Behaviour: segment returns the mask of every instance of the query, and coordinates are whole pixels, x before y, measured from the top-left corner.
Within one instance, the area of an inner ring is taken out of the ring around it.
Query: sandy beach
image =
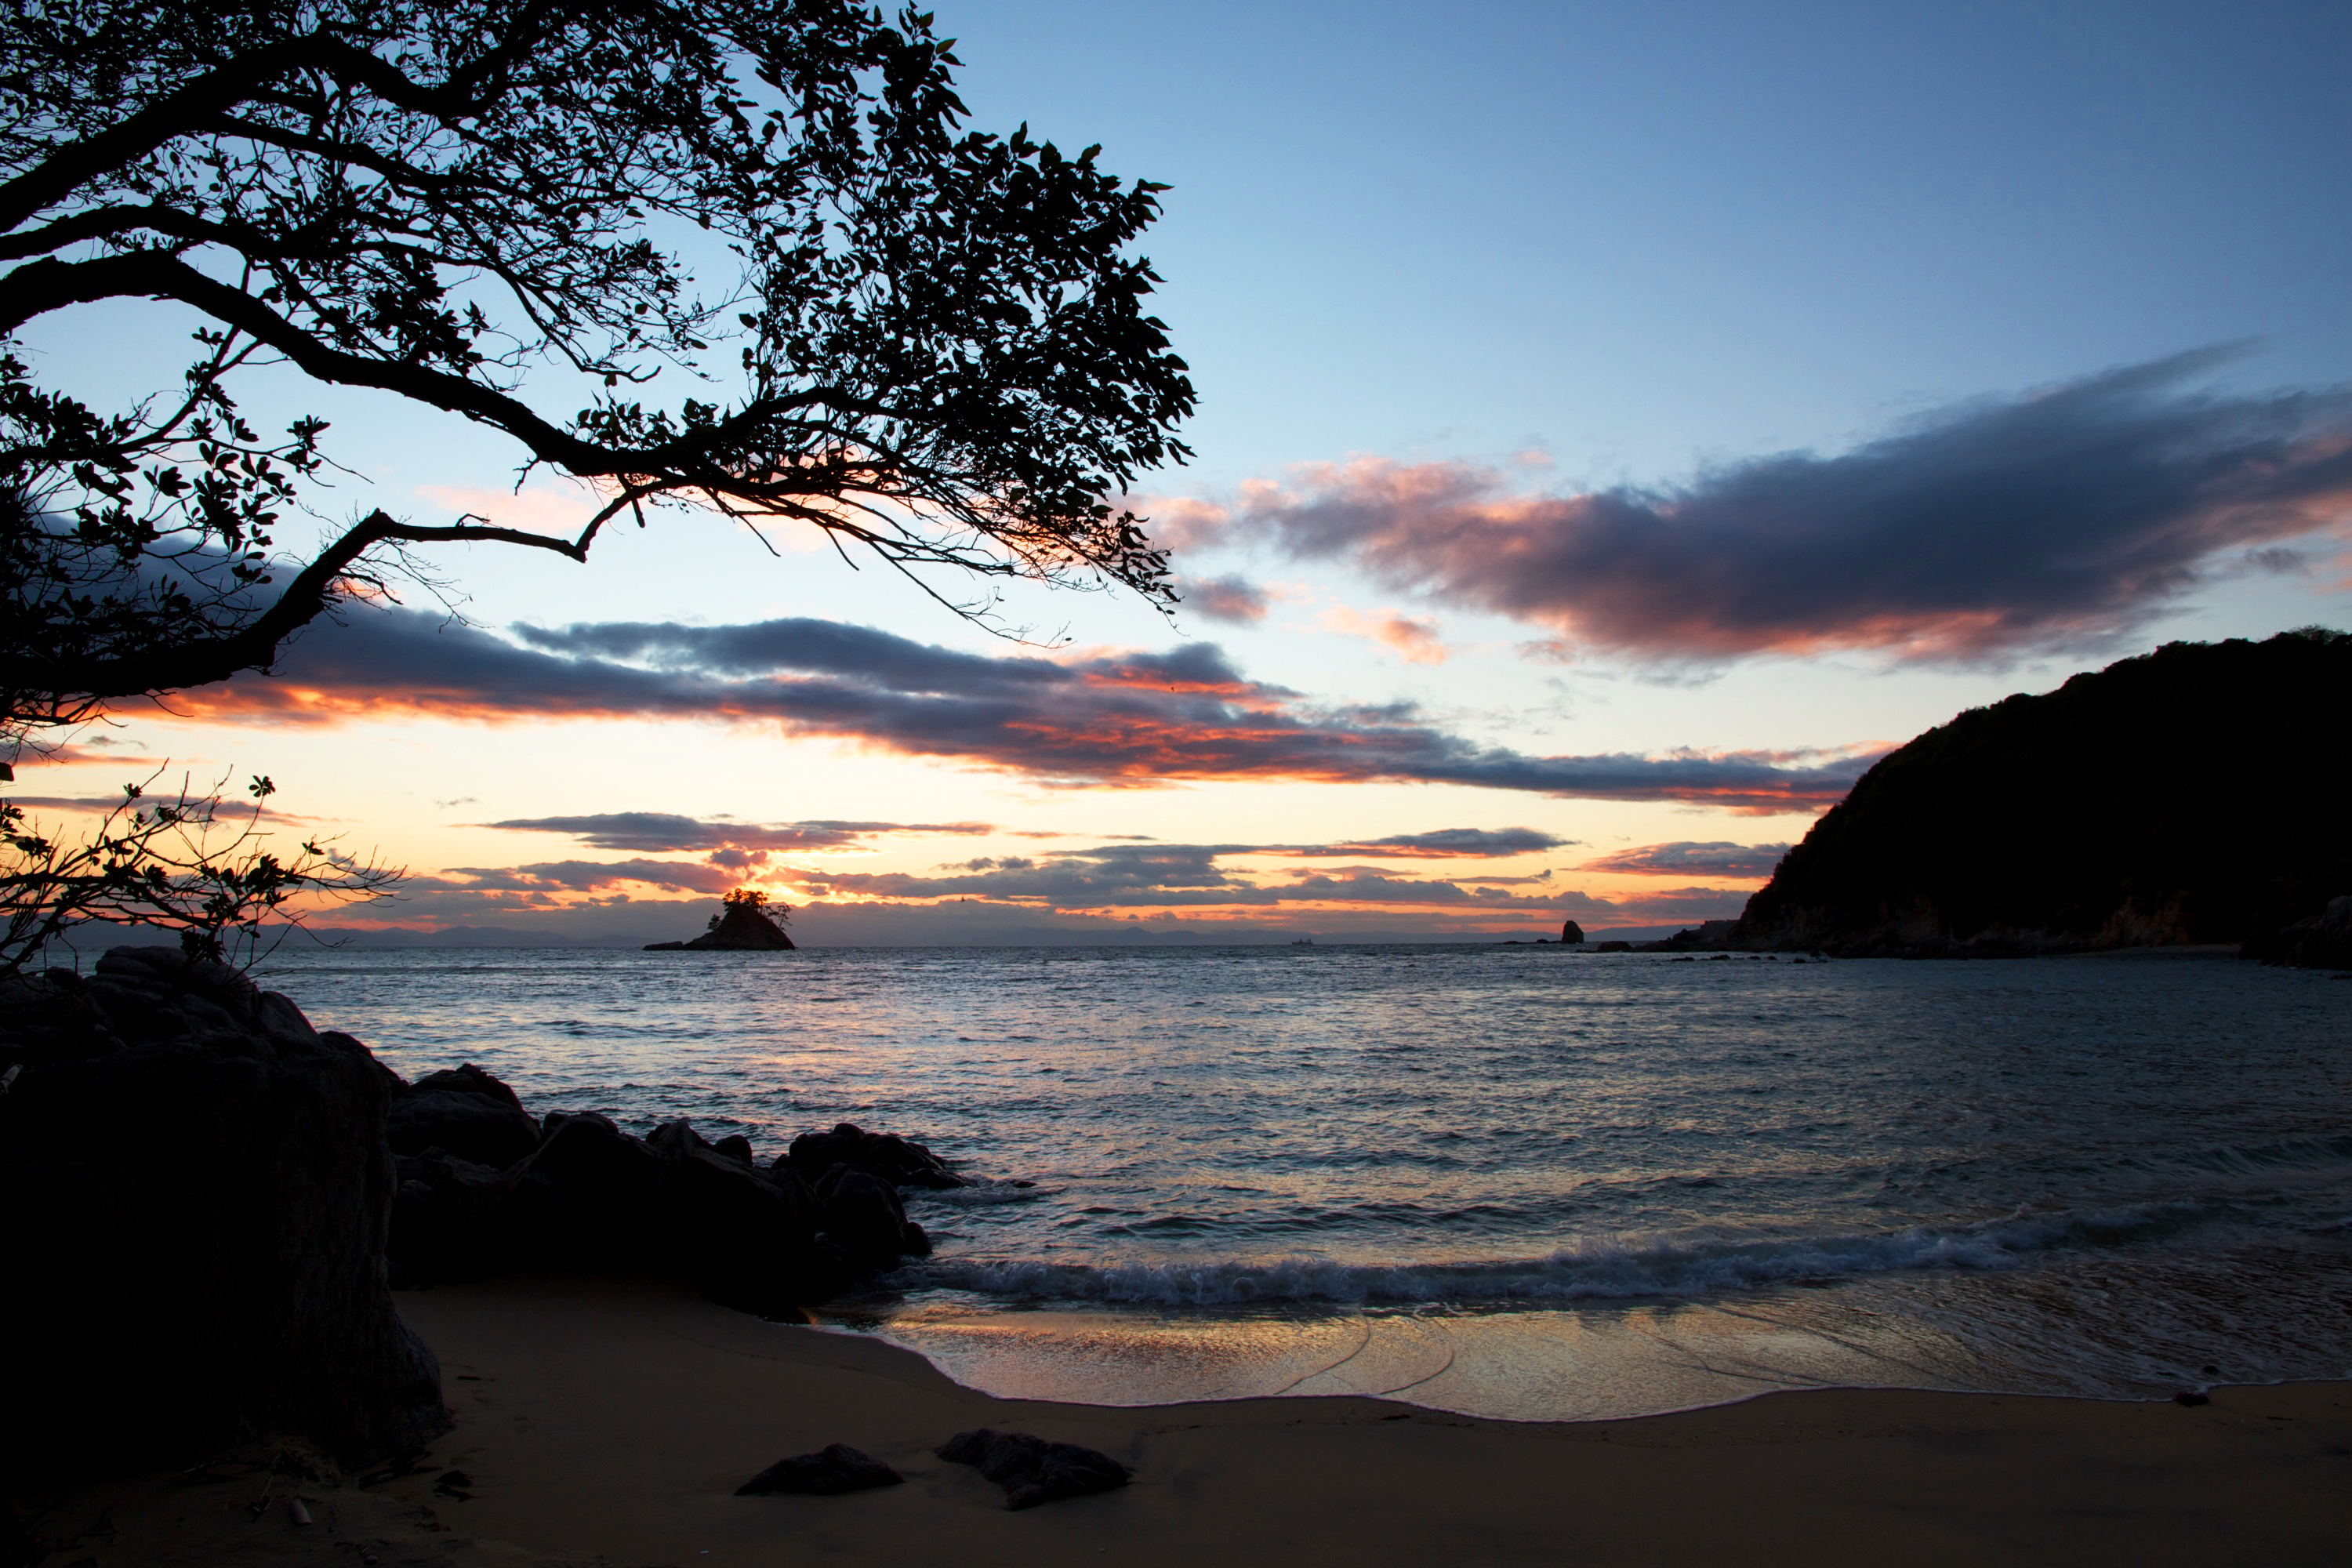
[[[1619,1422],[1531,1424],[1479,1421],[1360,1398],[1276,1399],[1128,1409],[1001,1401],[956,1386],[917,1356],[873,1340],[762,1322],[662,1284],[538,1278],[402,1294],[402,1310],[440,1353],[457,1425],[414,1473],[372,1486],[226,1465],[34,1499],[36,1562],[59,1568],[186,1563],[320,1563],[346,1568],[541,1563],[708,1565],[875,1562],[984,1564],[1494,1563],[2322,1563],[2352,1558],[2352,1383],[2218,1389],[2204,1406],[1874,1390],[1781,1393],[1727,1406]],[[1012,1513],[984,1479],[930,1452],[955,1431],[987,1425],[1100,1447],[1137,1469],[1126,1490]],[[863,1448],[905,1473],[907,1485],[844,1497],[734,1497],[733,1489],[772,1460],[835,1442]],[[467,1477],[465,1500],[435,1489],[451,1468]],[[298,1527],[284,1505],[299,1498],[315,1522]]]

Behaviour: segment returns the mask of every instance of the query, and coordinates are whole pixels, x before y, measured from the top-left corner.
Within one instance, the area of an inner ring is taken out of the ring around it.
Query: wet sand
[[[48,1564],[312,1563],[345,1568],[551,1563],[719,1565],[854,1563],[992,1564],[1663,1563],[1719,1560],[1770,1563],[2289,1563],[2352,1562],[2352,1383],[2220,1389],[2204,1406],[1897,1391],[1836,1390],[1771,1394],[1738,1405],[1623,1421],[1543,1424],[1475,1420],[1362,1397],[1291,1398],[1123,1408],[997,1400],[955,1385],[919,1357],[877,1341],[764,1323],[655,1283],[515,1279],[403,1294],[402,1309],[440,1354],[457,1425],[418,1472],[369,1488],[236,1469],[192,1478],[151,1477],[40,1500],[38,1561]],[[985,1425],[1103,1448],[1138,1470],[1128,1489],[1013,1513],[978,1473],[931,1456],[954,1431]],[[731,1496],[734,1487],[777,1458],[835,1442],[863,1448],[903,1471],[907,1485],[839,1498]],[[433,1489],[452,1468],[468,1478],[465,1501]],[[314,1523],[291,1523],[288,1498],[300,1497]]]

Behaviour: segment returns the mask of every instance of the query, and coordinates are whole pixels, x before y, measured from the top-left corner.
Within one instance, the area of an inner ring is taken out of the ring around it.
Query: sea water
[[[915,1348],[963,1383],[1003,1394],[1132,1404],[1279,1394],[1375,1393],[1448,1410],[1526,1419],[1628,1415],[1811,1385],[1895,1385],[2155,1397],[2215,1382],[2352,1376],[2352,983],[2226,960],[2147,956],[1945,963],[1601,955],[1543,945],[808,950],[772,954],[579,951],[279,952],[264,978],[408,1075],[471,1060],[513,1085],[533,1110],[597,1109],[636,1130],[685,1115],[708,1137],[746,1132],[767,1159],[796,1132],[845,1121],[927,1142],[973,1184],[908,1200],[937,1247],[823,1320]]]

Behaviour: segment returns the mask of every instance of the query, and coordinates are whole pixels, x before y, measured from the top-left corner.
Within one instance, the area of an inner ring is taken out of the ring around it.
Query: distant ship
[[[1312,938],[1299,938],[1292,941],[1288,945],[1298,946],[1312,946],[1317,945]]]

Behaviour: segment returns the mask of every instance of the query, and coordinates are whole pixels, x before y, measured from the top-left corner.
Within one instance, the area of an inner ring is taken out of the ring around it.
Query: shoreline
[[[1300,1563],[1660,1563],[1724,1556],[1790,1563],[2319,1561],[2352,1553],[2352,1382],[2217,1388],[2207,1405],[1877,1389],[1788,1391],[1666,1415],[1561,1424],[1464,1417],[1364,1396],[1265,1397],[1171,1405],[1104,1406],[997,1399],[955,1384],[919,1355],[865,1335],[769,1323],[657,1281],[523,1276],[399,1294],[401,1310],[438,1352],[456,1425],[419,1471],[368,1488],[256,1471],[133,1478],[50,1496],[35,1563],[186,1563],[576,1564],[943,1562],[974,1565],[1281,1560]],[[1009,1513],[992,1485],[929,1451],[957,1431],[986,1425],[1098,1447],[1137,1468],[1134,1485],[1109,1494]],[[734,1497],[732,1489],[777,1458],[845,1441],[898,1468],[908,1484],[843,1497]],[[434,1488],[453,1468],[467,1477],[465,1500]],[[303,1498],[315,1523],[295,1526],[281,1503]],[[246,1506],[268,1488],[274,1501],[257,1517]]]

